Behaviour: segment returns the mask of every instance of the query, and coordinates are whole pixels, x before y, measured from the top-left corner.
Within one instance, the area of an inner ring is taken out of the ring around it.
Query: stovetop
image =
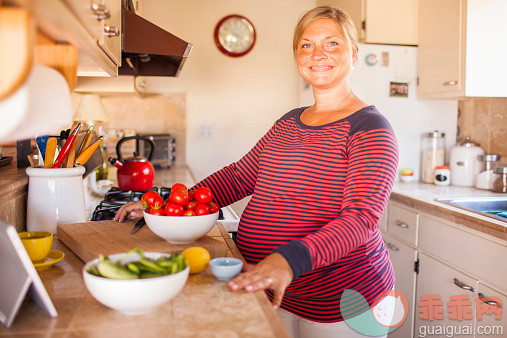
[[[122,205],[140,200],[146,191],[128,191],[122,190],[116,187],[113,187],[105,194],[104,199],[95,209],[92,216],[91,221],[113,220],[116,213]],[[158,188],[154,186],[151,190],[158,192],[165,201],[168,198],[172,188],[164,187]],[[220,208],[219,213],[219,219],[224,219],[222,211]]]

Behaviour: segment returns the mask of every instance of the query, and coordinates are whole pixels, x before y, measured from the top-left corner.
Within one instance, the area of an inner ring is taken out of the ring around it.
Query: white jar
[[[56,234],[58,224],[85,222],[85,205],[83,181],[83,175],[86,169],[82,166],[71,168],[60,168],[54,169],[29,167],[25,170],[29,178],[28,187],[27,214],[27,231],[47,231]]]
[[[472,141],[467,136],[463,142],[453,147],[450,154],[450,167],[452,175],[451,184],[455,186],[464,186],[471,187],[475,186],[475,180],[480,171],[478,155],[484,155],[484,150],[477,144]]]
[[[451,176],[451,172],[449,167],[447,166],[437,166],[435,170],[434,184],[436,185],[443,186],[450,185]]]

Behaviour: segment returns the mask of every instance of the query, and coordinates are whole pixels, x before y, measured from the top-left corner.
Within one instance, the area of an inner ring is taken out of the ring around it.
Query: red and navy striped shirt
[[[321,322],[335,322],[343,320],[340,311],[340,299],[344,289],[352,289],[361,293],[371,305],[383,291],[392,289],[394,282],[393,270],[378,225],[389,198],[397,169],[398,157],[397,141],[389,123],[374,106],[368,106],[343,119],[321,126],[307,126],[299,119],[304,108],[297,108],[284,115],[273,126],[244,157],[201,181],[198,186],[207,186],[213,191],[217,203],[223,207],[248,196],[253,195],[242,215],[238,230],[237,245],[247,262],[255,264],[274,251],[282,254],[293,270],[294,279],[286,290],[281,307],[306,319]],[[272,291],[266,292],[271,299]]]

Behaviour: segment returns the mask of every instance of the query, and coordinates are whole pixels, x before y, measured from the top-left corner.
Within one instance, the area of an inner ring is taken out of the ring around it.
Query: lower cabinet
[[[475,300],[477,296],[477,281],[470,277],[430,257],[423,253],[419,253],[419,273],[417,277],[415,323],[415,336],[445,336],[451,329],[454,337],[473,337],[475,310]],[[437,330],[441,330],[441,334],[437,334]]]
[[[505,313],[505,305],[504,301],[507,299],[507,295],[490,287],[479,281],[477,288],[476,311],[477,311],[475,328],[476,330],[476,337],[505,337],[507,334],[507,313]]]
[[[409,246],[400,242],[387,234],[383,234],[383,239],[389,253],[391,261],[393,265],[395,276],[395,289],[402,292],[407,298],[409,308],[405,322],[397,329],[389,334],[389,337],[400,338],[412,337],[413,327],[414,302],[416,275],[415,266],[417,259],[417,251]]]

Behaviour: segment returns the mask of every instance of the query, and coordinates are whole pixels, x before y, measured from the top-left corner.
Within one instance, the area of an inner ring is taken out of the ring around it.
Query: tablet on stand
[[[32,300],[52,316],[57,318],[58,314],[43,284],[20,239],[17,232],[13,226],[0,221],[0,321],[8,328],[11,326],[27,294],[29,295]]]

